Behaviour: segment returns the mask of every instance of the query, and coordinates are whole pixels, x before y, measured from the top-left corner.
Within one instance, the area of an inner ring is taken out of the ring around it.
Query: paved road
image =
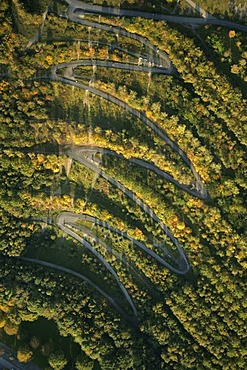
[[[174,72],[174,68],[167,54],[159,49],[159,48],[155,46],[146,38],[135,33],[132,33],[122,28],[112,26],[100,23],[85,20],[82,18],[78,17],[73,14],[69,14],[69,19],[74,22],[84,25],[84,26],[96,28],[109,32],[114,33],[116,36],[121,35],[137,41],[141,43],[146,46],[149,50],[148,55],[148,61],[153,62],[159,57],[161,65],[165,68],[169,69],[171,74]],[[156,57],[152,57],[153,54]]]
[[[59,82],[66,83],[85,90],[89,91],[94,94],[99,96],[121,107],[143,121],[149,127],[169,145],[173,150],[179,154],[179,155],[188,166],[191,170],[194,176],[196,183],[196,190],[194,191],[194,195],[198,193],[198,196],[203,199],[208,199],[208,194],[200,176],[196,171],[192,163],[184,151],[182,151],[175,141],[171,140],[165,130],[160,128],[157,123],[148,118],[144,113],[130,106],[123,101],[115,97],[108,93],[96,89],[92,87],[76,81],[73,75],[74,62],[69,63],[63,63],[60,65],[55,66],[51,68],[51,73],[48,77],[52,80]],[[63,77],[58,75],[57,72],[60,69],[65,69],[65,74]]]
[[[168,134],[153,121],[147,118],[145,114],[131,107],[127,104],[119,99],[109,94],[78,82],[75,80],[74,69],[79,66],[84,65],[98,65],[116,68],[124,68],[129,69],[130,65],[123,63],[99,61],[91,61],[79,61],[68,63],[63,63],[52,68],[49,76],[52,80],[69,84],[91,92],[108,100],[130,112],[145,123],[169,145],[176,151],[192,171],[196,180],[196,190],[192,190],[185,187],[184,189],[194,195],[198,196],[202,199],[207,199],[208,195],[205,187],[191,162],[187,156],[174,141],[169,138]],[[189,265],[183,251],[178,242],[171,232],[147,205],[132,192],[117,181],[109,176],[96,165],[93,161],[87,160],[75,149],[67,151],[67,155],[71,158],[78,161],[91,169],[97,174],[103,177],[123,192],[144,210],[155,222],[159,223],[160,227],[176,246],[180,256],[179,265],[179,269],[175,269],[170,265],[165,262],[167,267],[173,271],[180,274],[186,274],[189,269]],[[156,167],[141,160],[133,159],[134,162],[146,168],[151,169],[164,177],[166,176],[177,185],[174,179]],[[103,25],[98,26],[116,33],[122,32],[125,36],[132,37],[134,36],[124,30],[119,31],[120,28]],[[59,217],[57,222],[60,228],[74,238],[78,238],[78,235],[60,222]],[[70,6],[69,13],[72,20],[78,18],[72,13],[79,11],[75,9],[80,3],[73,2],[69,1]],[[57,71],[64,69],[64,76],[58,76]],[[92,7],[98,11],[100,8],[89,5],[90,9]],[[110,266],[106,267],[114,274]],[[101,256],[97,255],[97,257],[103,261]],[[140,42],[139,35],[135,36]],[[140,69],[145,71],[143,65]],[[135,68],[139,66],[131,66],[131,68]],[[183,183],[178,185],[183,187]],[[152,256],[157,259],[158,256]],[[156,47],[156,53],[158,52]],[[155,48],[151,45],[150,47]],[[162,263],[165,261],[160,261]],[[116,279],[118,278],[114,275]]]
[[[175,273],[180,275],[184,275],[189,271],[190,267],[184,252],[171,231],[159,218],[151,208],[146,204],[130,190],[128,189],[118,181],[107,175],[104,171],[99,168],[98,163],[91,159],[92,157],[92,150],[80,148],[68,146],[66,148],[60,149],[60,154],[65,154],[70,158],[75,160],[89,168],[97,174],[101,176],[124,193],[130,198],[148,215],[160,226],[163,231],[170,239],[179,253],[179,257],[177,260],[173,260],[179,267],[175,268],[151,250],[147,248],[144,244],[137,241],[130,237],[125,233],[123,233],[113,228],[111,230],[121,235],[130,240],[137,245],[155,259]],[[70,221],[69,216],[73,221],[75,218],[80,219],[84,219],[91,222],[96,222],[94,218],[87,216],[75,214],[68,213],[61,213],[58,217],[56,221],[57,226],[70,236],[76,239],[84,245],[102,262],[115,278],[117,282],[121,284],[111,267],[97,251],[88,243],[67,227],[76,223]],[[167,256],[172,257],[166,248],[167,247],[160,246],[161,249]],[[110,226],[105,223],[97,221],[99,225],[106,227],[110,230]],[[98,152],[97,150],[93,149],[93,152]],[[85,156],[85,151],[89,154]],[[126,293],[123,289],[123,293],[126,294]]]
[[[105,250],[105,253],[109,253],[116,257],[117,260],[124,264],[125,264],[127,270],[128,270],[136,277],[137,281],[141,282],[148,289],[151,294],[153,293],[153,288],[149,281],[138,269],[134,267],[130,261],[125,258],[124,254],[124,250],[120,253],[113,249],[108,245],[100,238],[99,238],[91,231],[93,230],[83,226],[76,223],[74,223],[78,221],[74,218],[72,218],[71,223],[67,216],[66,220],[66,224],[78,230],[84,234],[86,234],[87,238],[92,242],[96,242],[96,243],[101,245]],[[81,217],[80,220],[86,220],[86,218]],[[90,220],[87,217],[87,222],[88,220],[90,223]],[[92,227],[95,223],[91,221],[94,224],[92,225]],[[81,216],[85,216],[87,215],[83,215]],[[107,229],[110,231],[108,227]],[[117,233],[116,231],[114,232]]]
[[[110,155],[118,158],[125,159],[132,163],[134,163],[138,165],[154,172],[159,175],[166,180],[172,183],[186,192],[193,196],[203,200],[207,200],[208,196],[206,190],[201,193],[194,189],[191,189],[187,186],[181,183],[176,180],[169,174],[163,171],[158,167],[151,163],[141,159],[137,158],[127,158],[122,155],[115,152],[115,151],[100,147],[96,146],[78,146],[72,145],[74,146],[66,146],[67,149],[75,149],[75,148],[79,151],[81,156],[85,157],[85,159],[93,160],[97,164],[96,156],[97,154],[104,155]],[[65,152],[66,154],[66,149]]]
[[[113,227],[106,222],[89,215],[81,214],[77,214],[69,212],[64,212],[59,215],[59,222],[63,222],[66,224],[75,224],[79,220],[84,220],[103,227],[121,236],[130,241],[152,257],[161,264],[169,269],[173,272],[180,275],[184,275],[188,272],[190,267],[188,262],[182,249],[179,245],[177,241],[166,226],[163,223],[163,231],[170,237],[172,237],[172,241],[175,242],[178,249],[179,254],[179,258],[175,259],[165,246],[160,247],[163,253],[173,260],[173,262],[179,266],[179,268],[175,268],[162,258],[158,255],[152,250],[146,247],[146,245],[133,238],[126,233],[118,229]]]
[[[57,217],[56,222],[57,226],[68,235],[80,242],[82,244],[98,258],[104,265],[111,274],[112,274],[123,293],[126,299],[131,307],[133,311],[134,316],[137,316],[137,311],[126,289],[122,284],[119,279],[118,276],[114,270],[111,266],[97,250],[91,246],[91,245],[87,240],[80,236],[72,230],[70,226],[71,226],[67,221],[65,216],[63,212]],[[86,234],[83,236],[85,237],[88,235]]]
[[[80,14],[78,17],[73,14],[73,12],[70,12],[69,17],[70,20],[85,25],[85,26],[98,28],[105,31],[111,32],[117,35],[122,35],[133,39],[138,41],[144,45],[150,50],[147,56],[148,62],[155,63],[159,58],[160,63],[160,67],[166,68],[169,72],[166,73],[173,73],[174,69],[168,56],[165,52],[161,51],[155,46],[150,43],[148,39],[139,35],[135,33],[128,32],[127,30],[121,28],[98,23],[84,20],[80,18]],[[41,39],[47,15],[49,11],[49,4],[46,10],[43,15],[43,21],[38,31],[35,35],[28,43],[26,50],[30,48],[33,44],[37,42]],[[119,50],[123,50],[127,53],[131,54],[126,50],[119,48]],[[136,55],[132,53],[132,55],[138,56]]]
[[[147,39],[120,28],[101,24],[95,22],[87,21],[83,19],[85,12],[122,16],[141,16],[145,18],[169,21],[178,23],[201,24],[213,24],[224,25],[229,27],[246,31],[247,26],[240,25],[229,22],[207,17],[203,19],[184,17],[169,16],[117,9],[86,4],[81,2],[67,0],[69,7],[69,20],[83,24],[89,27],[95,27],[131,38],[141,42],[151,49],[153,55],[155,56],[153,60],[157,60],[157,54],[162,62],[159,69],[152,61],[148,67],[131,64],[108,61],[92,60],[88,60],[65,63],[55,66],[51,69],[51,73],[48,77],[55,81],[66,83],[91,92],[125,109],[144,122],[169,145],[176,151],[192,171],[196,180],[196,190],[190,189],[184,185],[179,183],[170,176],[155,166],[140,159],[131,158],[130,161],[155,172],[194,196],[204,199],[208,198],[207,191],[201,179],[185,152],[180,149],[176,142],[170,139],[166,131],[162,129],[153,121],[147,118],[144,113],[133,108],[119,99],[109,94],[77,82],[75,79],[74,69],[80,66],[88,66],[93,65],[112,68],[116,68],[155,73],[171,73],[174,71],[168,56],[150,43]],[[114,277],[130,305],[135,316],[137,316],[137,311],[128,293],[120,281],[117,275],[110,265],[105,260],[84,238],[79,236],[73,229],[78,229],[76,223],[80,218],[94,223],[104,227],[113,232],[123,236],[148,254],[160,263],[168,268],[175,273],[180,275],[184,275],[189,271],[190,267],[183,250],[180,246],[177,240],[168,228],[145,203],[132,192],[117,181],[109,176],[99,168],[98,164],[82,155],[82,149],[76,149],[74,148],[67,151],[67,155],[83,164],[104,178],[119,189],[137,204],[156,222],[175,245],[180,256],[175,260],[164,246],[159,246],[165,254],[179,267],[175,268],[153,251],[148,248],[142,243],[134,239],[123,232],[109,225],[104,221],[95,219],[90,216],[73,214],[68,212],[60,214],[56,221],[58,226],[66,233],[80,242],[94,254],[105,266]],[[59,269],[81,278],[91,284],[113,304],[124,316],[125,314],[112,298],[85,277],[75,272],[57,265],[37,260],[32,260],[32,262]],[[112,155],[121,156],[104,148],[104,153]],[[64,76],[58,76],[57,71],[64,69]],[[85,237],[93,238],[90,232],[86,232]],[[97,152],[100,148],[96,148]]]
[[[11,369],[22,370],[27,370],[27,368],[23,366],[22,365],[17,363],[17,361],[13,361],[8,358],[9,357],[4,355],[0,357],[0,368],[1,370],[4,369],[4,370],[6,369],[13,370]]]
[[[90,279],[83,275],[74,271],[59,265],[36,259],[25,257],[16,257],[16,258],[26,262],[29,262],[61,271],[62,271],[69,274],[74,276],[84,281],[90,285],[94,288],[112,304],[123,317],[133,325],[137,327],[137,323],[136,318],[134,318],[126,314],[114,299],[104,291],[92,281]]]
[[[65,68],[67,69],[66,74],[65,76],[68,78],[72,77],[76,78],[80,76],[77,76],[73,75],[73,70],[79,67],[88,66],[95,66],[111,68],[126,70],[136,71],[141,72],[148,72],[160,74],[171,74],[171,73],[170,69],[164,68],[163,66],[159,67],[150,64],[150,66],[145,66],[141,65],[139,66],[135,64],[129,63],[125,63],[113,61],[109,61],[96,59],[84,59],[82,60],[74,61],[67,63],[60,63],[57,69],[61,69]]]
[[[81,156],[79,152],[75,149],[71,150],[67,150],[67,156],[81,163],[90,169],[104,178],[109,182],[120,190],[135,202],[139,207],[143,209],[145,213],[151,217],[154,221],[158,223],[161,228],[164,232],[170,239],[177,248],[180,256],[180,262],[179,260],[180,268],[175,270],[170,264],[165,264],[170,270],[181,275],[186,274],[189,270],[189,265],[186,257],[184,253],[177,240],[169,229],[156,215],[153,210],[131,191],[124,186],[119,182],[109,176],[96,165],[91,161],[87,160]]]
[[[137,59],[139,64],[128,63],[127,64],[146,67],[145,71],[150,73],[150,67],[154,67],[151,73],[156,73],[173,74],[175,71],[170,65],[167,61],[167,58],[164,59],[161,52],[156,47],[156,50],[151,50],[149,54],[135,53],[121,47],[121,42],[119,43],[117,41],[110,44],[108,43],[95,40],[73,38],[69,38],[63,37],[58,38],[51,37],[53,38],[49,38],[49,42],[78,42],[90,44],[92,46],[104,46],[108,48],[108,53],[117,50],[129,55]],[[104,60],[104,62],[119,63],[121,62]],[[97,59],[91,59],[91,61],[97,61]],[[87,60],[79,60],[82,62]],[[125,65],[126,63],[121,63]],[[102,66],[107,66],[106,64]],[[100,61],[103,62],[103,60]]]
[[[16,352],[14,351],[9,347],[2,343],[0,343],[0,348],[4,349],[4,353],[0,358],[0,370],[4,369],[27,370],[41,370],[38,366],[31,362],[25,363],[21,363],[17,360],[16,356]],[[13,359],[12,360],[8,357],[11,357],[11,355]]]
[[[117,276],[112,268],[104,259],[90,244],[80,237],[74,232],[67,227],[75,224],[75,219],[81,219],[92,222],[105,227],[114,232],[126,238],[138,246],[160,263],[175,273],[180,275],[184,275],[189,271],[190,266],[183,250],[171,231],[159,218],[152,209],[131,191],[119,182],[108,175],[98,167],[98,163],[90,159],[91,155],[90,153],[87,159],[81,147],[77,148],[68,146],[68,147],[59,152],[66,155],[70,158],[75,160],[89,168],[97,174],[101,176],[120,190],[136,203],[140,208],[160,226],[163,231],[170,239],[176,248],[179,254],[179,258],[176,260],[172,259],[179,267],[175,268],[143,244],[132,238],[125,233],[115,228],[110,227],[107,223],[86,215],[73,214],[69,212],[64,212],[57,216],[56,225],[66,233],[80,242],[90,250],[105,266],[112,274],[115,278],[126,297],[128,296],[121,286]],[[172,257],[165,246],[158,246],[168,257]],[[130,300],[129,302],[131,306]]]
[[[108,7],[88,4],[80,1],[72,0],[66,0],[69,6],[69,17],[72,18],[73,17],[84,16],[85,13],[98,14],[104,14],[112,16],[119,16],[140,17],[148,19],[159,20],[163,20],[167,22],[182,24],[194,24],[203,25],[208,24],[222,26],[227,27],[241,31],[247,32],[247,26],[233,22],[228,21],[209,17],[205,18],[199,18],[179,16],[167,15],[151,13],[140,11],[124,10],[126,9]]]

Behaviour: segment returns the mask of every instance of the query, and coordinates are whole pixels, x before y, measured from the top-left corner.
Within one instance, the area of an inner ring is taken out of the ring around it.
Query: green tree
[[[92,370],[94,365],[94,361],[88,356],[83,352],[81,354],[77,356],[76,363],[75,365],[77,370]]]
[[[28,362],[31,358],[33,354],[33,353],[29,346],[27,345],[23,345],[20,347],[19,348],[17,352],[17,357],[18,361],[23,362]]]
[[[51,354],[49,358],[48,359],[49,364],[52,368],[56,370],[60,370],[64,369],[64,368],[68,361],[67,360],[62,350],[58,350]]]

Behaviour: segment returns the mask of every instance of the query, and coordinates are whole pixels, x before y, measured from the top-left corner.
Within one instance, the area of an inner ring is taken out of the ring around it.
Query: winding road
[[[142,159],[136,158],[130,157],[132,158],[126,158],[123,154],[119,154],[114,151],[109,149],[96,146],[87,146],[89,145],[81,146],[74,146],[76,145],[70,146],[66,145],[67,150],[64,149],[64,154],[66,154],[68,150],[72,150],[73,149],[79,152],[81,156],[94,162],[99,167],[99,163],[95,159],[97,154],[104,155],[108,155],[127,160],[132,163],[136,164],[141,167],[145,168],[148,170],[152,171],[160,176],[164,179],[172,183],[179,188],[183,190],[189,194],[202,200],[208,200],[208,194],[204,185],[202,184],[200,185],[204,187],[202,194],[194,189],[192,189],[188,186],[177,181],[169,174],[162,170],[158,167],[152,163]]]
[[[64,225],[68,223],[68,217],[72,217],[74,219],[83,219],[97,224],[108,228],[108,229],[121,235],[133,242],[163,265],[168,268],[175,273],[181,275],[185,275],[189,271],[190,267],[185,254],[179,244],[177,240],[169,229],[157,216],[153,210],[131,191],[124,186],[119,182],[106,174],[105,172],[98,168],[97,164],[91,160],[87,159],[80,154],[80,150],[73,149],[66,151],[67,156],[75,160],[89,168],[99,175],[104,178],[109,182],[120,190],[136,203],[142,210],[156,222],[157,222],[163,231],[170,239],[177,248],[179,254],[179,258],[176,262],[179,266],[178,270],[161,258],[155,253],[151,250],[147,248],[144,244],[137,241],[130,237],[125,233],[123,233],[114,228],[110,228],[108,224],[102,221],[92,218],[88,217],[90,216],[67,213],[63,213],[59,215],[56,221],[57,226],[61,228],[65,232],[72,237],[76,238],[79,241],[76,234],[64,226]],[[168,250],[164,247],[160,247],[165,254],[169,255]]]
[[[85,14],[106,14],[112,16],[142,17],[144,18],[186,24],[213,24],[230,27],[234,29],[246,32],[247,26],[210,17],[205,13],[205,18],[180,17],[120,9],[88,4],[74,0],[65,0],[69,6],[67,19],[90,27],[94,27],[139,41],[151,50],[148,61],[148,66],[129,63],[123,63],[107,60],[81,60],[63,63],[52,67],[49,74],[44,77],[54,81],[68,84],[90,92],[104,99],[121,107],[132,114],[143,122],[181,157],[184,162],[191,170],[195,178],[196,188],[192,190],[187,186],[176,181],[173,177],[152,164],[137,158],[130,158],[129,161],[154,172],[190,194],[203,200],[207,200],[209,196],[201,178],[187,155],[169,135],[154,121],[148,118],[145,113],[136,109],[114,96],[108,93],[77,81],[78,76],[75,72],[76,68],[87,66],[94,66],[123,69],[142,72],[170,74],[174,73],[174,69],[168,55],[151,44],[147,39],[137,34],[129,32],[124,29],[117,27],[90,21],[84,19]],[[144,244],[120,230],[97,218],[84,214],[76,214],[69,212],[64,212],[58,215],[55,222],[62,231],[82,244],[96,256],[113,276],[130,306],[133,313],[133,317],[137,318],[137,310],[126,289],[120,281],[118,276],[112,267],[104,258],[86,239],[95,240],[101,245],[106,246],[103,241],[93,236],[90,230],[78,224],[78,221],[86,221],[105,228],[110,231],[119,235],[128,240],[171,271],[179,275],[185,275],[190,270],[190,266],[183,250],[171,231],[160,219],[151,208],[140,199],[135,193],[113,178],[107,175],[100,167],[95,158],[98,153],[124,158],[124,156],[113,151],[98,147],[67,147],[63,154],[87,167],[120,190],[137,204],[162,230],[170,239],[178,251],[178,257],[174,257],[165,246],[161,244],[155,246],[161,249],[163,254],[178,267],[172,265]],[[113,306],[129,321],[130,316],[125,313],[115,300],[85,276],[64,267],[52,263],[20,256],[23,261],[35,263],[66,272],[79,278],[91,285],[106,298],[110,301]],[[43,29],[47,12],[43,16],[43,22],[39,34]],[[29,45],[38,40],[36,36]]]
[[[140,11],[127,10],[119,8],[114,8],[103,6],[88,4],[81,1],[73,0],[65,0],[69,6],[69,18],[72,20],[78,19],[86,14],[103,14],[113,16],[141,17],[147,19],[160,20],[172,23],[183,24],[191,24],[204,25],[208,24],[226,27],[245,32],[247,32],[247,26],[242,24],[237,23],[211,17],[200,18],[192,17],[165,15],[161,14],[151,13]]]
[[[124,264],[126,268],[131,274],[135,276],[138,281],[147,289],[148,289],[151,294],[153,293],[153,288],[148,279],[135,267],[133,265],[125,255],[125,251],[118,252],[114,249],[108,245],[92,231],[94,225],[101,225],[95,220],[102,221],[87,215],[82,214],[79,220],[74,213],[69,212],[69,216],[66,216],[66,224],[70,227],[72,227],[82,232],[85,237],[90,240],[90,242],[99,244],[100,246],[104,248],[104,252],[108,254],[109,253],[116,258],[119,262]],[[108,236],[108,232],[113,231],[114,233],[124,237],[125,233],[119,230],[114,228],[107,224],[107,227],[103,226],[107,231],[104,237]],[[92,223],[91,229],[83,225],[76,223],[81,220],[85,220]],[[125,237],[133,243],[134,238]],[[72,215],[72,218],[69,217]]]
[[[162,66],[158,67],[153,64],[152,66],[150,61],[150,66],[146,66],[129,63],[125,63],[114,61],[108,61],[96,59],[85,59],[83,60],[74,61],[67,63],[62,63],[57,66],[56,70],[66,68],[66,77],[68,78],[72,77],[74,69],[79,67],[88,66],[94,66],[111,68],[141,72],[151,72],[153,75],[154,73],[161,74],[170,74],[170,69],[165,68]],[[79,76],[75,76],[74,79],[79,78]]]
[[[134,316],[137,316],[137,311],[126,289],[122,284],[119,279],[116,273],[109,263],[108,263],[100,253],[98,253],[96,249],[92,247],[90,243],[84,238],[80,236],[70,228],[73,224],[72,225],[65,221],[68,219],[64,215],[70,216],[66,212],[66,214],[63,213],[57,216],[56,223],[59,228],[68,235],[80,242],[83,245],[98,258],[111,274],[112,274],[120,288],[133,311]],[[79,218],[79,214],[77,218],[78,220]]]
[[[130,32],[120,27],[112,26],[83,19],[77,17],[73,15],[70,15],[69,20],[73,21],[73,22],[81,24],[88,27],[97,28],[107,32],[114,33],[116,36],[121,35],[139,42],[144,45],[150,50],[147,54],[148,58],[148,62],[154,63],[158,56],[160,60],[161,65],[172,73],[174,72],[174,68],[168,56],[165,52],[160,50],[157,46],[155,46],[146,38],[138,34]]]
[[[86,43],[92,46],[98,47],[99,46],[108,48],[108,53],[117,50],[135,58],[138,60],[138,65],[131,62],[128,63],[131,66],[142,66],[147,68],[141,70],[141,71],[150,72],[150,67],[154,67],[151,71],[152,74],[155,73],[173,74],[175,71],[169,63],[167,59],[159,49],[154,50],[150,50],[149,54],[142,54],[142,52],[135,53],[120,46],[122,44],[117,41],[110,43],[103,42],[98,40],[86,39],[71,38],[61,37],[52,37],[46,39],[50,42],[75,42]],[[92,58],[79,61],[82,62],[89,63],[84,65],[90,65],[95,66],[95,61],[99,61],[99,67],[101,61],[103,67],[112,66],[114,69],[113,63],[122,64],[123,68],[127,63],[122,63],[117,61],[110,61],[97,59]],[[106,65],[108,61],[109,65]],[[136,71],[140,71],[137,68]],[[127,69],[126,67],[122,69]],[[117,66],[114,68],[118,68]]]
[[[126,313],[113,298],[97,285],[90,279],[83,275],[72,270],[56,264],[37,259],[33,258],[23,257],[18,257],[18,259],[25,262],[29,262],[43,266],[64,272],[76,277],[90,285],[95,289],[111,303],[116,309],[126,320],[131,322],[132,325],[137,326],[136,323],[136,318],[126,314]]]
[[[98,166],[92,161],[86,159],[80,155],[80,151],[74,150],[67,150],[67,156],[75,160],[89,168],[96,173],[105,179],[120,190],[131,199],[150,217],[156,222],[157,222],[163,231],[170,239],[175,246],[176,246],[180,256],[180,265],[181,269],[175,269],[168,263],[160,261],[163,265],[167,267],[172,271],[176,273],[181,275],[185,275],[189,270],[189,265],[185,255],[177,240],[169,229],[157,216],[153,210],[131,191],[124,186],[119,182],[106,174],[105,172],[98,168]],[[62,229],[60,219],[59,217],[56,222],[58,226]],[[165,253],[166,253],[166,249],[163,249]]]
[[[77,62],[63,63],[55,66],[51,68],[51,72],[46,77],[54,81],[65,83],[83,89],[101,97],[123,108],[127,111],[141,120],[150,128],[172,148],[183,160],[186,164],[191,170],[193,174],[196,184],[196,190],[194,190],[193,195],[205,200],[208,199],[208,194],[200,176],[195,169],[192,163],[184,151],[183,152],[176,142],[171,139],[170,138],[164,129],[160,128],[157,123],[150,119],[141,111],[137,110],[118,98],[112,95],[101,90],[95,89],[94,87],[86,85],[76,80],[73,74],[73,69],[82,62]],[[64,76],[57,75],[57,71],[63,69],[65,70]],[[173,183],[176,181],[174,179]],[[128,64],[125,65],[128,67]]]
[[[56,222],[59,227],[69,235],[72,237],[74,237],[70,230],[65,229],[65,225],[68,226],[75,226],[77,221],[81,220],[90,222],[95,225],[103,227],[110,231],[119,235],[130,241],[156,260],[158,262],[169,269],[173,272],[180,275],[185,275],[189,271],[190,267],[188,262],[182,249],[179,245],[177,241],[165,225],[164,232],[169,236],[176,245],[178,249],[179,254],[179,258],[175,259],[165,246],[159,247],[163,253],[173,260],[173,262],[179,266],[179,268],[175,268],[162,258],[159,255],[149,248],[147,248],[145,244],[138,241],[130,236],[125,232],[113,227],[106,222],[89,215],[81,214],[77,214],[70,212],[62,212],[57,218]]]

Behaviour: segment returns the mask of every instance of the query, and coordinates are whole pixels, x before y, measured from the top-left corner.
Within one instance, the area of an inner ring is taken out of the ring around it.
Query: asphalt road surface
[[[88,4],[80,1],[72,0],[65,0],[69,5],[69,15],[72,16],[72,15],[77,16],[84,15],[85,13],[98,14],[104,14],[112,16],[119,16],[140,17],[148,19],[159,20],[163,20],[167,22],[182,24],[194,24],[203,25],[208,24],[222,26],[234,29],[245,32],[247,32],[247,26],[233,22],[228,21],[210,17],[201,18],[180,16],[166,15],[161,14],[138,11],[127,10],[119,8],[114,8],[96,5]]]

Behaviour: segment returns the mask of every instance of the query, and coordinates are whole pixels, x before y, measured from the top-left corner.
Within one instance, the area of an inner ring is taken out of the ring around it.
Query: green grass
[[[225,11],[227,13],[230,13],[229,5],[229,1],[227,0],[216,0],[218,1],[212,0],[194,0],[196,4],[197,4],[203,8],[204,9],[213,14],[215,13],[224,15]],[[235,2],[236,6],[240,4],[244,5],[244,1],[239,0],[235,0]]]

